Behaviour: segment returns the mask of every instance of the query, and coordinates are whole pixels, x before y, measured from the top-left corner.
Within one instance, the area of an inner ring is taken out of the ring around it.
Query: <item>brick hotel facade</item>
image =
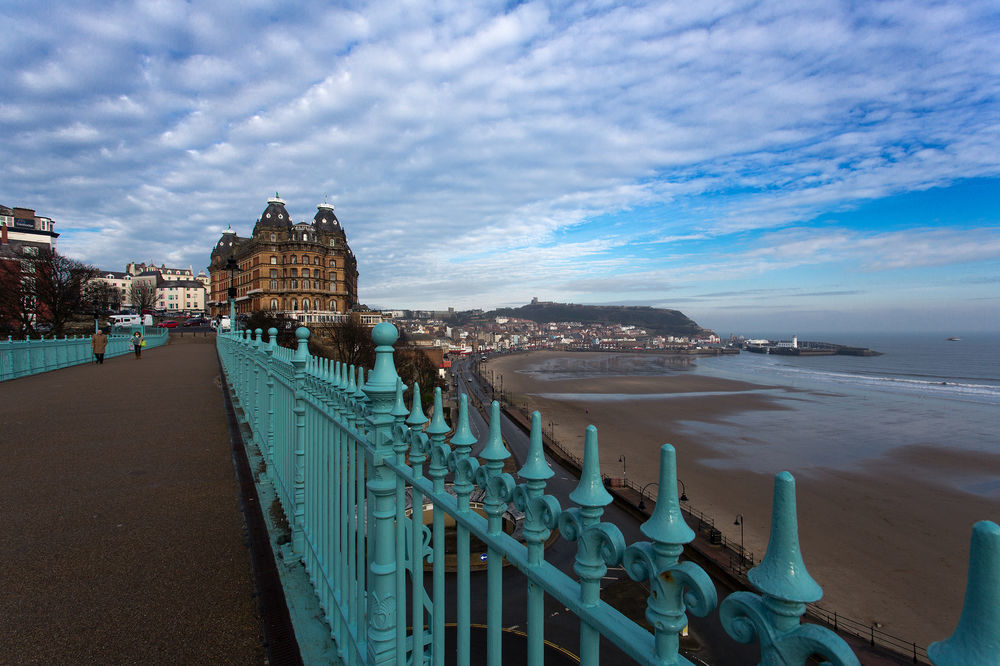
[[[226,268],[230,256],[235,259],[240,269],[235,278],[237,313],[246,313],[267,310],[283,313],[306,323],[334,321],[357,305],[357,262],[347,243],[346,235],[330,204],[320,204],[312,222],[293,223],[282,199],[277,194],[269,199],[249,238],[242,238],[230,229],[225,231],[212,252],[209,270],[210,282],[209,311],[212,316],[229,314],[228,295],[230,276]]]

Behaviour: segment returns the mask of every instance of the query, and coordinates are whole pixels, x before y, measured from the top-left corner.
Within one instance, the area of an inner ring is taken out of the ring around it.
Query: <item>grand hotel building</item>
[[[251,237],[241,238],[231,230],[225,230],[211,254],[209,310],[212,316],[229,314],[228,295],[230,276],[226,268],[230,256],[235,259],[240,269],[235,278],[237,313],[269,310],[288,315],[303,323],[321,323],[341,320],[357,303],[357,262],[347,243],[346,235],[330,204],[320,204],[312,222],[293,223],[282,199],[276,195],[267,201],[267,206],[255,225]]]

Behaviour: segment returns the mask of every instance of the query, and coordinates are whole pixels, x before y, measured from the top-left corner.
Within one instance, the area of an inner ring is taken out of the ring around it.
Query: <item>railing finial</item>
[[[297,345],[294,358],[297,361],[305,362],[309,358],[308,345],[308,339],[310,335],[309,329],[305,327],[298,327],[295,332],[297,340]]]
[[[423,411],[419,382],[415,382],[412,388],[413,392],[411,410],[406,420],[407,425],[411,427],[418,427],[428,422],[428,420]]]
[[[477,441],[471,432],[469,424],[468,403],[468,395],[463,393],[460,398],[459,405],[459,413],[455,428],[455,433],[451,438],[451,444],[467,455],[471,448]]]
[[[511,456],[504,444],[500,428],[501,420],[499,402],[493,401],[491,407],[491,411],[488,440],[486,445],[479,454],[481,458],[488,461],[501,463],[500,468],[502,468],[502,461]]]
[[[545,481],[553,476],[554,472],[545,460],[543,447],[541,417],[537,410],[532,413],[531,420],[531,431],[529,448],[525,463],[519,471],[517,476],[528,481]]]
[[[783,471],[775,476],[771,528],[769,542],[764,558],[759,565],[750,570],[748,576],[755,588],[766,595],[789,602],[808,603],[818,601],[822,596],[822,589],[807,571],[802,557],[798,536],[794,477],[789,472]]]
[[[932,663],[937,666],[995,664],[1000,650],[1000,526],[990,521],[979,521],[972,528],[967,586],[962,612],[956,629],[948,639],[931,644],[927,651]]]
[[[374,368],[368,375],[367,383],[363,387],[369,395],[373,392],[383,393],[395,391],[396,383],[398,377],[393,360],[393,345],[398,339],[399,335],[395,326],[388,322],[381,322],[372,329],[372,339],[376,346],[375,351],[376,356]]]
[[[651,540],[673,544],[689,543],[695,538],[695,534],[685,522],[681,513],[677,495],[676,456],[674,446],[665,443],[660,450],[660,464],[657,499],[655,508],[649,519],[640,526],[640,530]]]
[[[436,387],[434,393],[434,399],[431,422],[428,426],[427,431],[428,435],[440,435],[442,438],[451,430],[444,419],[442,393],[440,387]]]
[[[612,502],[613,498],[604,486],[599,467],[597,430],[595,426],[591,425],[586,428],[584,455],[583,464],[578,485],[570,494],[569,498],[578,505],[582,507],[603,507]]]

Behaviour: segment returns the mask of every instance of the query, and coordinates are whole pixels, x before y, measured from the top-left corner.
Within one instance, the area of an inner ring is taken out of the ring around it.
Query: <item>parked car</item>
[[[122,327],[143,324],[143,316],[132,314],[120,314],[111,316],[108,323],[113,327]],[[151,320],[150,318],[149,324],[151,324]]]
[[[52,324],[45,322],[40,322],[35,325],[34,328],[35,331],[40,334],[46,334],[51,333],[52,329]]]
[[[178,326],[178,322],[174,320],[161,321],[161,322],[157,324],[157,327],[162,328],[174,328]]]
[[[183,324],[185,327],[200,326],[209,325],[209,320],[204,318],[198,317],[194,317],[189,319]]]

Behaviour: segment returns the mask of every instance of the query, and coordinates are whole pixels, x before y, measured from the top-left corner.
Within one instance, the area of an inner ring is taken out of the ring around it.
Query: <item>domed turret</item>
[[[213,259],[217,256],[227,257],[233,253],[238,243],[239,239],[233,230],[230,228],[224,230],[220,239],[213,250],[211,255]]]
[[[285,207],[285,201],[280,198],[276,192],[275,196],[268,199],[268,206],[262,214],[257,223],[257,228],[281,229],[289,229],[292,225],[291,218]]]
[[[317,212],[312,223],[317,232],[341,231],[341,225],[334,212],[334,205],[325,202],[317,206]]]

